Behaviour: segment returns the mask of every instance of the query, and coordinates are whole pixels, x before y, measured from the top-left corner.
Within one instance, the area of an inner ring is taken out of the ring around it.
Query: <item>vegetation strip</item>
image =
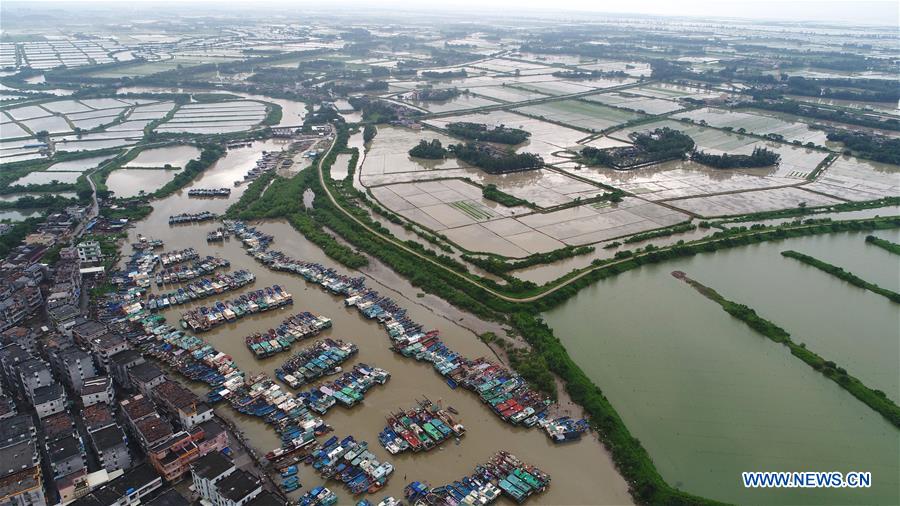
[[[717,303],[729,314],[742,321],[754,330],[775,342],[780,343],[788,347],[793,355],[799,358],[831,380],[835,382],[858,399],[883,416],[896,427],[900,428],[900,408],[886,396],[883,391],[871,389],[854,376],[848,374],[846,370],[827,360],[806,348],[805,343],[795,344],[788,332],[774,323],[760,316],[752,309],[747,306],[727,299],[711,288],[688,277],[682,272],[676,271],[673,275],[689,284],[705,297]]]
[[[866,243],[872,244],[892,253],[900,256],[900,244],[895,243],[886,239],[882,239],[872,235],[868,235],[865,239]]]
[[[782,256],[793,258],[848,282],[854,285],[868,290],[883,296],[896,303],[900,303],[900,293],[895,292],[866,281],[840,267],[827,263],[810,256],[791,250],[781,252]]]

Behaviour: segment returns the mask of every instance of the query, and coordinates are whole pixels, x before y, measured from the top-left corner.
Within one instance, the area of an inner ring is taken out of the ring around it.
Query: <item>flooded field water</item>
[[[616,407],[634,436],[641,440],[666,480],[692,493],[730,502],[760,504],[898,504],[900,433],[883,418],[829,380],[791,355],[787,349],[761,336],[669,273],[678,269],[734,300],[748,304],[793,334],[795,340],[843,366],[874,388],[893,389],[896,398],[900,351],[900,309],[883,298],[836,280],[828,275],[780,257],[780,251],[791,248],[828,258],[826,251],[842,257],[861,255],[857,263],[873,263],[870,279],[888,283],[897,276],[897,261],[865,248],[862,234],[842,234],[762,244],[640,268],[592,286],[544,316],[571,355]],[[778,490],[744,489],[739,482],[741,471],[827,470],[865,470],[873,472],[873,487],[868,490],[834,489]]]

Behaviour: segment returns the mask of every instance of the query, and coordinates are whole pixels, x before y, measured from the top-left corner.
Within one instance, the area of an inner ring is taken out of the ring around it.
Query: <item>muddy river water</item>
[[[532,502],[544,504],[622,504],[630,502],[626,483],[615,470],[604,448],[593,436],[571,445],[554,445],[539,430],[516,428],[501,421],[469,391],[450,389],[432,367],[390,352],[388,336],[379,325],[363,318],[355,309],[345,307],[342,300],[297,276],[270,271],[249,257],[236,239],[217,245],[207,245],[204,235],[219,224],[168,226],[169,215],[206,210],[220,214],[243,193],[246,185],[234,189],[229,199],[192,199],[187,196],[188,188],[229,186],[244,173],[271,141],[231,152],[186,189],[153,204],[155,211],[129,231],[129,244],[140,234],[165,241],[165,251],[193,247],[203,254],[218,255],[231,261],[231,269],[249,269],[258,279],[247,290],[278,284],[293,294],[294,306],[251,317],[200,335],[222,351],[231,354],[243,371],[271,373],[291,356],[287,352],[262,361],[254,358],[244,344],[244,336],[276,327],[286,316],[303,310],[331,317],[334,326],[320,336],[355,342],[361,351],[344,368],[362,362],[388,370],[393,375],[388,384],[370,389],[363,403],[351,409],[334,408],[324,417],[339,436],[352,435],[371,444],[376,455],[393,463],[396,471],[386,487],[371,499],[389,495],[402,497],[402,488],[412,480],[426,480],[437,487],[471,473],[476,465],[487,460],[496,450],[505,449],[551,474],[553,481],[548,491]],[[386,415],[426,397],[457,409],[468,432],[458,445],[451,441],[438,450],[422,454],[391,456],[379,446],[377,436],[386,424]],[[390,288],[367,276],[367,285],[402,302],[412,318],[430,328],[439,329],[448,346],[469,357],[492,356],[492,351],[471,331],[455,323],[467,324],[467,318],[448,310],[454,321],[442,315],[440,305],[434,311],[421,304],[432,297],[417,298],[418,290],[376,264],[368,268],[382,279],[392,279]],[[283,221],[261,223],[261,229],[275,236],[274,248],[299,258],[317,261],[346,272]],[[231,408],[220,404],[216,412],[235,421],[258,452],[265,453],[281,443],[275,432],[258,420],[238,415]],[[307,466],[300,471],[301,492],[319,484],[323,481]],[[194,306],[188,305],[164,312],[168,322],[177,325],[180,314]],[[331,487],[346,504],[350,502],[349,492],[332,482]],[[202,392],[200,384],[191,386]],[[566,405],[557,409],[563,414]]]

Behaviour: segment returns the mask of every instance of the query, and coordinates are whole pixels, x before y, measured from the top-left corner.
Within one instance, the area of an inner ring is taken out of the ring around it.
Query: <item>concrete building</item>
[[[66,382],[75,392],[80,392],[85,379],[96,376],[97,372],[91,357],[87,352],[77,348],[68,348],[57,353],[50,357],[51,362],[59,378]]]
[[[132,466],[132,457],[128,449],[126,436],[122,430],[118,425],[110,425],[89,434],[91,445],[100,463],[106,470],[110,472],[121,469],[126,470]]]
[[[71,474],[83,470],[86,466],[84,445],[79,435],[75,434],[52,442],[45,445],[54,480],[58,479]]]
[[[191,464],[202,456],[214,451],[220,451],[229,445],[227,434],[215,421],[208,421],[195,427],[189,431],[182,431],[172,435],[169,439],[149,449],[148,458],[150,462],[166,481],[173,482],[182,479],[184,475],[190,471]]]
[[[2,367],[3,376],[6,384],[10,389],[20,393],[24,393],[19,372],[19,365],[33,359],[33,355],[29,353],[17,344],[10,344],[0,348],[0,367]]]
[[[58,383],[37,388],[34,392],[33,397],[33,405],[38,415],[41,419],[64,411],[67,407],[67,396],[64,387]]]
[[[86,319],[65,330],[73,337],[76,344],[83,346],[87,346],[95,339],[99,338],[108,332],[106,325],[94,320]]]
[[[229,475],[228,479],[220,481],[215,485],[216,493],[215,501],[213,503],[217,506],[242,506],[248,503],[254,498],[262,492],[262,483],[260,479],[251,473],[239,469]]]
[[[3,442],[4,446],[0,447],[0,504],[14,506],[44,506],[47,502],[44,493],[43,477],[41,471],[40,458],[34,442],[29,439],[19,441],[15,444],[7,445]]]
[[[201,498],[213,503],[216,495],[216,490],[215,485],[220,481],[231,474],[237,469],[232,460],[224,455],[220,452],[211,452],[196,461],[191,467],[191,472],[193,483],[195,493]]]
[[[128,389],[132,388],[129,372],[131,368],[146,362],[143,356],[139,351],[132,349],[125,349],[111,356],[109,360],[109,370],[110,374],[120,388]]]
[[[22,387],[24,393],[33,404],[34,400],[34,392],[39,388],[56,383],[52,374],[51,369],[47,363],[39,359],[33,358],[18,365],[19,382]]]
[[[131,386],[146,396],[150,398],[153,388],[166,381],[167,377],[158,367],[150,362],[145,362],[136,365],[129,370],[129,378]]]
[[[111,334],[107,333],[99,337],[91,339],[90,344],[97,366],[105,372],[109,373],[111,369],[111,357],[129,348],[127,341],[122,337],[116,334]]]
[[[99,264],[102,258],[102,253],[99,242],[95,241],[83,241],[76,246],[79,260],[82,265],[94,265]]]
[[[177,419],[183,429],[190,429],[203,422],[212,419],[214,414],[212,408],[206,404],[195,394],[176,381],[168,380],[153,388],[152,393],[154,399],[161,408],[171,416]]]
[[[163,486],[162,478],[150,465],[144,464],[136,467],[72,503],[71,506],[128,506],[141,504],[143,499]]]
[[[92,432],[117,423],[109,406],[103,403],[99,403],[84,408],[81,413],[81,417],[88,431]]]
[[[81,391],[81,396],[82,406],[87,407],[98,403],[111,404],[115,401],[115,395],[112,380],[106,376],[97,376],[85,379]]]
[[[23,327],[12,327],[0,333],[0,346],[4,346],[10,344],[16,344],[30,354],[34,354],[37,334],[35,329]]]

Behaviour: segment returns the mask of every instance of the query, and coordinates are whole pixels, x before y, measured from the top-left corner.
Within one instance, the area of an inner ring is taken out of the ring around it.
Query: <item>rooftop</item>
[[[83,409],[81,415],[88,430],[89,431],[100,429],[114,422],[114,418],[110,409],[106,404],[98,403],[99,404],[94,404]]]
[[[52,383],[54,384],[40,387],[34,390],[34,404],[37,405],[56,400],[63,399],[65,398],[65,391],[63,387],[60,383]]]
[[[168,380],[153,388],[153,392],[156,397],[177,408],[182,408],[200,403],[199,397],[176,381]]]
[[[34,443],[30,440],[25,440],[11,446],[0,449],[0,476],[5,476],[22,471],[34,466],[34,458],[35,452]]]
[[[155,406],[151,400],[142,395],[135,395],[121,402],[120,405],[123,410],[129,418],[133,421],[137,420],[145,416],[156,412]]]
[[[142,382],[149,382],[161,376],[165,376],[165,374],[155,365],[150,362],[145,362],[132,367],[129,371],[129,373],[134,380]]]
[[[238,502],[245,498],[257,489],[261,487],[261,482],[257,477],[243,470],[239,469],[229,476],[227,480],[223,480],[215,485],[219,495],[234,502]]]
[[[204,439],[210,440],[214,438],[225,430],[215,419],[211,419],[201,423],[196,426],[204,431]]]
[[[192,464],[192,471],[202,478],[210,480],[218,477],[235,467],[233,461],[219,452],[213,451],[200,458]]]
[[[156,415],[144,418],[135,424],[138,431],[145,441],[149,443],[153,443],[159,441],[172,435],[174,431],[170,423]]]
[[[10,446],[24,440],[30,440],[35,430],[35,426],[31,415],[25,414],[20,414],[9,418],[0,423],[0,447]]]
[[[82,395],[86,395],[103,392],[108,389],[112,382],[110,378],[105,376],[96,376],[84,380],[82,388]]]
[[[170,488],[153,499],[147,502],[141,503],[150,506],[189,506],[190,502],[186,499],[175,490]]]
[[[284,502],[275,495],[267,490],[263,490],[263,491],[244,506],[284,506]]]
[[[44,435],[47,441],[54,441],[63,438],[72,434],[74,430],[75,423],[72,417],[69,413],[64,411],[50,416],[41,420],[41,424]]]
[[[134,468],[100,488],[72,503],[71,506],[107,506],[111,504],[115,504],[121,498],[126,497],[129,493],[147,486],[156,481],[161,480],[158,474],[149,464],[143,464]]]
[[[107,327],[101,323],[94,320],[88,320],[72,328],[73,332],[83,336],[92,336],[103,333],[107,331]]]
[[[144,360],[142,354],[138,350],[130,349],[126,349],[115,354],[110,357],[110,361],[115,364],[120,365],[126,365],[132,363],[136,361],[140,361]]]
[[[51,462],[60,462],[79,454],[82,452],[81,443],[72,435],[47,443],[48,451]]]
[[[90,434],[94,447],[100,451],[125,444],[125,435],[121,428],[117,425],[110,425],[106,427],[91,433]]]

